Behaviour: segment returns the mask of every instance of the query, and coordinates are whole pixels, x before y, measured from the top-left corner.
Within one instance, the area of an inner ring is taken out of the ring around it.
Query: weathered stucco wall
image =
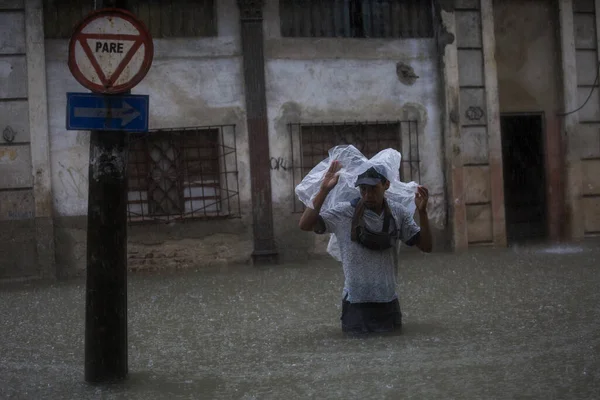
[[[575,46],[575,51],[577,107],[583,106],[577,114],[579,123],[574,134],[569,136],[570,146],[572,150],[573,178],[570,186],[567,190],[574,192],[577,197],[573,203],[573,224],[572,230],[578,233],[574,237],[600,235],[600,93],[597,82],[600,65],[600,0],[573,1],[573,30]]]
[[[463,173],[461,177],[464,188],[465,220],[468,245],[505,245],[505,229],[502,182],[502,167],[500,155],[499,108],[498,104],[497,77],[494,46],[493,11],[491,0],[463,0],[456,2],[455,12],[456,40],[460,94],[459,120],[461,125],[460,132],[460,143],[453,151],[459,153]]]
[[[22,2],[10,2],[0,8],[0,221],[0,278],[35,274],[34,202],[33,197],[31,169],[30,132],[28,117],[27,78],[25,47],[25,14]]]
[[[496,59],[498,70],[498,81],[501,113],[514,112],[541,111],[554,115],[559,105],[559,71],[558,58],[556,10],[553,2],[544,0],[524,2],[516,0],[497,0],[493,2],[496,40]]]
[[[498,67],[498,78],[500,109],[501,113],[526,112],[544,113],[544,140],[546,196],[547,195],[549,236],[553,239],[559,239],[564,213],[562,166],[562,140],[560,136],[561,117],[556,114],[561,107],[560,83],[559,33],[557,19],[558,14],[555,2],[547,0],[523,2],[515,0],[503,1],[495,0],[494,5],[494,14],[496,41],[496,60]]]
[[[282,39],[279,34],[278,1],[268,1],[265,10],[265,49],[270,148],[266,163],[271,157],[290,164],[292,152],[287,123],[355,120],[366,121],[399,120],[419,120],[420,181],[430,189],[431,199],[430,214],[436,245],[441,249],[445,244],[445,209],[439,91],[440,87],[435,39],[405,40],[333,39],[329,40]],[[178,39],[155,39],[155,60],[148,75],[132,92],[150,95],[150,129],[236,124],[241,218],[227,221],[209,221],[131,226],[129,230],[130,268],[158,268],[229,262],[248,262],[252,253],[249,155],[246,125],[238,10],[234,0],[218,2],[218,38]],[[49,117],[56,224],[57,263],[64,276],[82,272],[85,267],[85,254],[89,133],[65,131],[66,92],[86,92],[71,75],[67,66],[67,40],[46,40]],[[282,261],[324,251],[323,239],[300,232],[297,227],[299,215],[293,213],[293,184],[290,169],[273,168],[272,175],[275,234]],[[403,83],[397,73],[397,62],[408,63],[419,77],[414,83]]]
[[[240,48],[238,8],[234,0],[218,1],[218,38],[154,39],[155,52],[153,64],[146,78],[132,90],[132,94],[150,94],[150,129],[197,127],[232,124],[236,126],[237,160],[241,218],[228,221],[192,222],[133,226],[129,227],[130,268],[172,267],[228,261],[232,262],[247,261],[252,249],[249,225],[250,200],[248,146],[244,109],[243,82]],[[67,67],[68,40],[47,40],[46,58],[47,62],[49,121],[51,143],[54,198],[57,226],[57,261],[64,274],[80,273],[85,267],[85,255],[89,145],[89,133],[65,130],[66,92],[88,92],[75,81]]]
[[[442,163],[442,144],[440,120],[440,84],[435,39],[378,40],[374,39],[281,38],[279,27],[278,1],[268,1],[265,10],[265,47],[267,94],[270,142],[270,155],[277,161],[272,164],[272,180],[276,236],[279,248],[298,249],[289,253],[296,257],[309,252],[324,253],[327,238],[299,232],[297,226],[299,214],[292,214],[294,184],[291,167],[298,167],[299,152],[297,138],[293,147],[288,123],[322,123],[352,121],[365,122],[407,120],[419,120],[419,148],[421,183],[429,188],[431,197],[429,211],[435,238],[435,244],[438,249],[446,245],[444,183]],[[398,62],[410,65],[418,77],[413,83],[403,83],[396,72]],[[295,169],[297,184],[300,171]]]

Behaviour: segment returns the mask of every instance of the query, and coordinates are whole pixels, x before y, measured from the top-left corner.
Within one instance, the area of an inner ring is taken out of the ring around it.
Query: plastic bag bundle
[[[360,191],[355,185],[357,177],[368,169],[372,167],[387,177],[390,182],[390,186],[385,195],[387,200],[403,205],[412,215],[416,209],[414,201],[418,183],[414,182],[407,183],[400,181],[399,173],[401,162],[401,154],[396,150],[389,148],[381,151],[368,160],[358,149],[351,145],[342,145],[329,149],[329,157],[322,161],[310,171],[295,189],[296,196],[306,207],[313,208],[313,200],[319,191],[323,177],[333,161],[339,161],[343,167],[339,172],[339,182],[327,197],[320,211],[323,211],[330,209],[343,202],[349,202],[360,196]],[[337,240],[332,233],[328,246],[328,253],[333,256],[336,260],[341,261]]]

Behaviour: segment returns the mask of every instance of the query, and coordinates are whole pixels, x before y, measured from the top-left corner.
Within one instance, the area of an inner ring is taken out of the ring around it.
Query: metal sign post
[[[69,44],[69,68],[76,80],[94,93],[67,93],[67,130],[91,130],[90,146],[87,241],[85,345],[85,380],[94,384],[124,380],[128,373],[127,310],[127,132],[148,131],[148,96],[129,95],[129,90],[144,78],[150,67],[153,55],[153,43],[147,29],[136,17],[124,10],[111,8],[95,11],[85,17],[76,29]]]

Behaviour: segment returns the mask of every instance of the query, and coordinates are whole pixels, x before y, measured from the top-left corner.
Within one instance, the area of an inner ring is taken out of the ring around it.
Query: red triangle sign
[[[114,94],[126,92],[139,83],[149,71],[152,61],[154,48],[152,39],[144,23],[128,11],[110,8],[93,11],[89,14],[78,24],[69,43],[69,57],[68,66],[75,79],[83,86],[97,93]]]
[[[78,38],[79,42],[90,61],[100,80],[106,86],[113,85],[119,78],[123,71],[132,59],[143,43],[142,37],[137,35],[103,34],[81,34]],[[109,63],[102,68],[99,58],[103,55],[121,55],[119,64]],[[94,48],[90,47],[90,42],[95,44]]]

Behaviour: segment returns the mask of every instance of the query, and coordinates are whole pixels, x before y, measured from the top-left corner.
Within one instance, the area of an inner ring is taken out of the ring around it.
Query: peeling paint
[[[13,66],[7,61],[0,61],[0,79],[5,79],[9,77],[13,70]]]
[[[440,15],[441,19],[441,26],[439,27],[438,38],[438,42],[439,48],[443,51],[446,45],[454,44],[455,39],[455,33],[450,31],[448,27],[453,25],[447,20],[454,19],[454,12],[450,13],[446,11],[442,10]]]
[[[419,77],[411,66],[402,62],[398,62],[396,66],[396,72],[399,79],[403,83],[407,85],[413,85]]]
[[[17,157],[17,153],[15,150],[11,149],[1,149],[0,152],[0,161],[7,162],[14,161]]]
[[[90,164],[92,175],[91,179],[98,180],[104,176],[120,179],[124,177],[126,169],[126,156],[125,152],[119,151],[116,148],[109,152],[105,151],[96,147],[94,147],[95,152],[90,155]]]

